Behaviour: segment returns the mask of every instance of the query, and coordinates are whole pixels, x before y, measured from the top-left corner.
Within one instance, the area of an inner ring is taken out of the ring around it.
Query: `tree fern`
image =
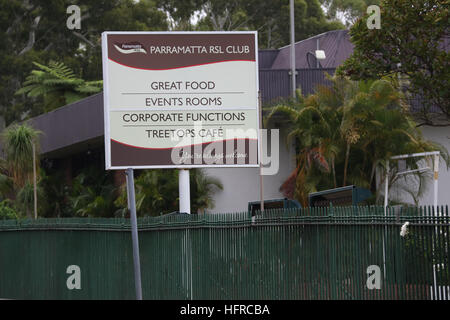
[[[69,104],[95,93],[102,92],[102,81],[86,81],[80,78],[77,78],[73,70],[61,62],[50,61],[48,66],[33,62],[37,69],[31,71],[24,82],[23,87],[16,92],[17,95],[24,94],[31,98],[36,98],[43,97],[45,106],[43,111],[50,111],[65,104]]]

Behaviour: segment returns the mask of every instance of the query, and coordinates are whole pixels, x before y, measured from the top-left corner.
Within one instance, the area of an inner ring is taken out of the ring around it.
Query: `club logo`
[[[142,53],[147,54],[147,52],[142,44],[138,42],[130,42],[128,43],[115,43],[114,46],[118,51],[124,54],[138,53]]]

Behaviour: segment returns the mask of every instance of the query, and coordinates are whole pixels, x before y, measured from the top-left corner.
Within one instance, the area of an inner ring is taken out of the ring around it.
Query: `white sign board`
[[[239,167],[259,167],[259,129],[257,32],[103,32],[102,37],[104,97],[106,169],[145,168]]]

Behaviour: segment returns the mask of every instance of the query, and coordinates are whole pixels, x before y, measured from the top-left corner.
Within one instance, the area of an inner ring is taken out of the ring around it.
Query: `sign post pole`
[[[189,174],[189,170],[187,169],[183,169],[179,170],[179,209],[180,213],[185,213],[189,214],[191,213],[190,208],[190,189]]]
[[[294,11],[294,0],[290,0],[290,36],[291,40],[290,49],[291,71],[292,75],[291,81],[292,89],[292,97],[295,98],[296,96],[296,78],[295,57],[295,32]]]
[[[259,171],[260,177],[260,211],[263,212],[264,210],[264,197],[263,176],[263,163],[262,159],[259,159],[260,165]],[[260,120],[259,126],[260,124],[260,130],[264,129],[263,128],[263,115],[261,99],[261,93],[262,92],[258,91],[258,105],[260,112]],[[263,153],[262,146],[263,146],[262,139],[261,137],[260,140],[260,152],[258,156],[262,157]]]
[[[132,237],[133,254],[134,270],[136,297],[137,300],[142,300],[141,276],[140,267],[139,247],[138,236],[137,224],[136,207],[135,197],[134,180],[134,173],[133,169],[129,168],[126,170],[127,182],[127,191],[131,225]]]
[[[191,214],[190,207],[190,184],[189,169],[179,169],[179,213]],[[187,267],[186,274],[188,277],[187,281],[188,291],[188,299],[193,300],[192,270],[192,250],[190,236],[189,228],[186,228],[185,235],[185,243],[184,247],[186,251],[185,252],[186,262],[189,267]]]
[[[434,165],[433,167],[434,173],[433,177],[434,181],[434,199],[433,203],[435,212],[435,215],[438,215],[438,183],[439,159],[439,153],[438,153],[434,155]]]
[[[34,142],[32,145],[33,159],[33,183],[34,201],[34,219],[37,219],[37,197],[36,170],[36,150]]]

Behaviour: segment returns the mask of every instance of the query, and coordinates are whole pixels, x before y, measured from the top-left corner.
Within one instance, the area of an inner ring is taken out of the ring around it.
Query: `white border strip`
[[[110,130],[110,123],[109,112],[110,108],[109,99],[109,86],[108,53],[107,38],[108,32],[102,32],[102,50],[103,88],[104,110],[104,132],[105,154],[105,169],[107,170],[111,169],[111,163]]]

